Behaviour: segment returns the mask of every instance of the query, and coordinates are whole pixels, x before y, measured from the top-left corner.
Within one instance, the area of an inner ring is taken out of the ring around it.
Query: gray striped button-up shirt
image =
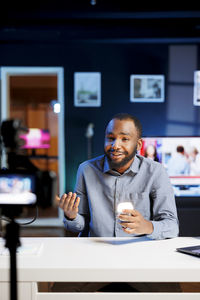
[[[178,226],[177,212],[173,190],[167,173],[162,164],[143,157],[137,154],[131,166],[122,174],[110,169],[106,156],[102,155],[94,159],[84,162],[80,165],[78,170],[75,191],[80,198],[79,211],[77,217],[73,220],[64,219],[65,226],[68,230],[76,232],[81,232],[88,227],[88,236],[95,237],[126,237],[135,236],[126,233],[123,231],[118,219],[116,207],[121,202],[132,202],[135,209],[139,211],[146,220],[151,220],[154,228],[153,233],[147,236],[153,239],[160,239],[176,237],[179,231]]]

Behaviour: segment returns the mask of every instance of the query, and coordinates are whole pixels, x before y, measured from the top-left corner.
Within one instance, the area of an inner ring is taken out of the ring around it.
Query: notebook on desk
[[[195,246],[185,247],[177,248],[176,250],[179,252],[195,256],[200,257],[200,245]]]

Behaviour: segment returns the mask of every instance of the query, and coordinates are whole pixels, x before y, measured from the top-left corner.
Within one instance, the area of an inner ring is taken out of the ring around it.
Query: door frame
[[[64,117],[64,67],[28,67],[30,66],[22,67],[12,67],[0,66],[1,90],[1,108],[0,116],[1,122],[9,118],[9,106],[10,102],[9,95],[9,76],[40,75],[57,75],[57,89],[58,101],[60,104],[60,112],[58,115],[58,158],[59,186],[59,195],[63,194],[65,191],[65,155],[65,151],[64,142],[65,138]],[[42,218],[36,219],[36,221],[32,223],[32,226],[62,226],[63,212],[58,208],[58,218]]]

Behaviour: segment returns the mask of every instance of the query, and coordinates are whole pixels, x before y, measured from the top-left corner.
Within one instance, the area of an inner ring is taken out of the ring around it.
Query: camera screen
[[[28,205],[35,204],[37,199],[35,192],[35,178],[33,175],[25,174],[0,174],[0,205],[17,205]]]

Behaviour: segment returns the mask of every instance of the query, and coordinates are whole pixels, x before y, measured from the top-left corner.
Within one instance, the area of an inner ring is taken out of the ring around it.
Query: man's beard
[[[120,162],[116,162],[111,159],[109,155],[109,153],[116,152],[116,153],[119,152],[121,153],[121,151],[114,151],[112,150],[108,151],[108,153],[104,151],[105,154],[108,159],[109,165],[111,169],[116,169],[116,170],[124,166],[130,161],[133,159],[137,152],[137,145],[133,150],[133,151],[129,156],[128,153],[127,151],[123,152],[123,154],[128,155],[128,156],[125,156]]]

